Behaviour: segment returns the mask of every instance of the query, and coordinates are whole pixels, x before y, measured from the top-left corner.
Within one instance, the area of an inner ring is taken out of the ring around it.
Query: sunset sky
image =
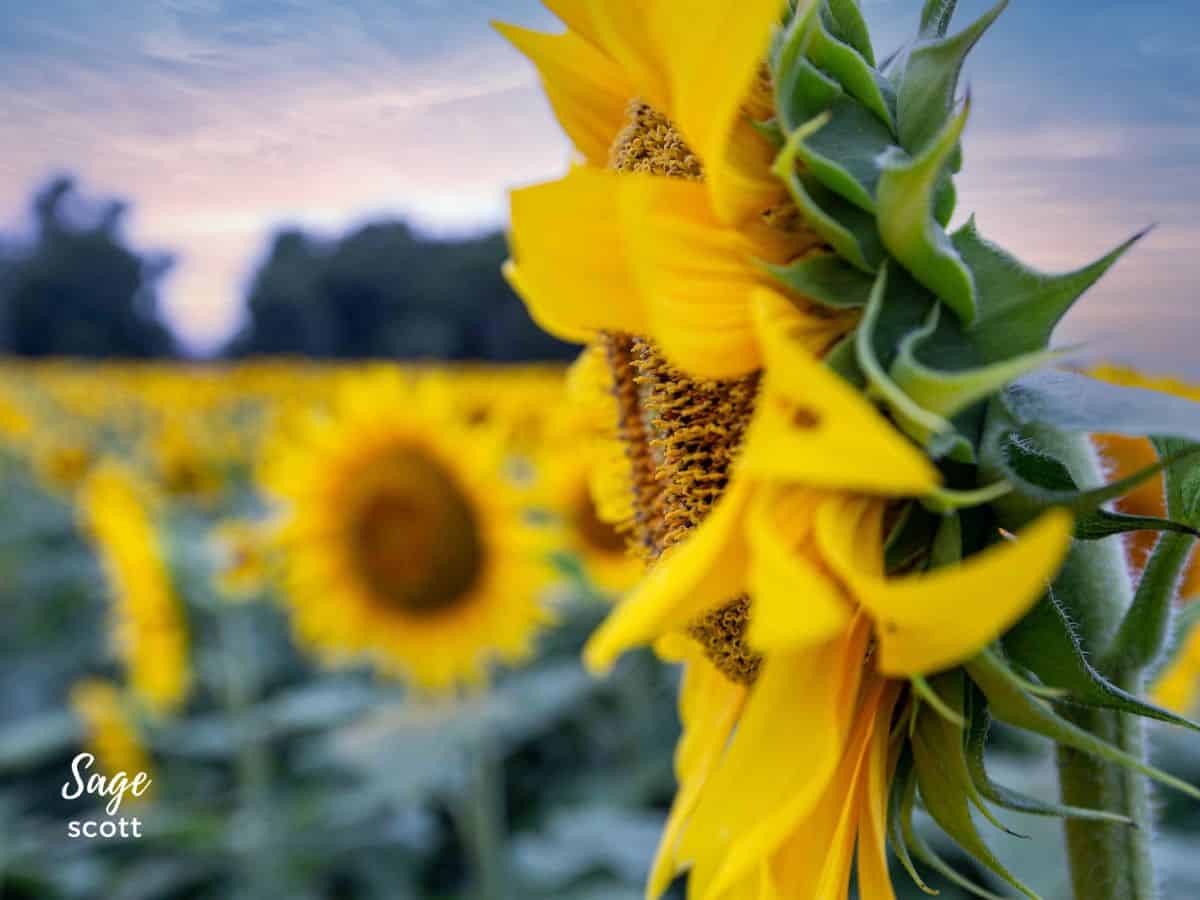
[[[503,224],[505,188],[561,173],[568,154],[528,65],[487,26],[493,17],[553,28],[536,0],[44,0],[0,6],[0,223],[20,229],[31,189],[56,171],[78,173],[88,195],[118,195],[134,203],[131,236],[139,246],[176,251],[181,262],[165,286],[170,320],[195,349],[210,346],[234,326],[243,287],[274,226],[299,222],[331,234],[372,215],[404,215],[434,232],[462,232]],[[982,231],[1043,269],[1066,269],[1088,262],[1150,222],[1159,226],[1072,317],[1061,338],[1087,344],[1088,353],[1200,378],[1200,63],[1200,21],[1190,0],[1133,3],[1125,0],[1014,0],[967,69],[975,106],[966,139],[960,213],[976,212]],[[880,48],[891,49],[914,26],[920,0],[862,0]],[[957,26],[982,13],[987,3],[963,0]]]

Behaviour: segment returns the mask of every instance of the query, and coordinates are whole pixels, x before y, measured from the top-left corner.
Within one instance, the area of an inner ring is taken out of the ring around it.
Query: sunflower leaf
[[[1172,466],[1165,470],[1165,484],[1168,512],[1174,518],[1179,518],[1194,526],[1200,526],[1200,464],[1189,466]],[[1197,448],[1196,443],[1170,438],[1154,438],[1153,443],[1160,458],[1177,458],[1181,456],[1190,456]]]
[[[1087,706],[1111,709],[1198,730],[1200,726],[1179,715],[1145,702],[1114,685],[1090,664],[1080,641],[1063,610],[1050,593],[1042,599],[1002,640],[1007,655],[1016,663],[1034,674],[1046,685],[1067,691],[1069,701]]]
[[[860,270],[849,265],[835,254],[815,254],[800,259],[787,265],[764,264],[764,268],[781,283],[793,291],[821,305],[835,309],[841,309],[865,306],[869,300],[874,280]]]
[[[869,110],[856,100],[843,94],[835,99],[828,108],[830,119],[822,128],[800,143],[797,153],[809,172],[827,187],[866,212],[874,214],[876,210],[875,194],[881,173],[879,161],[886,150],[895,144],[890,132]]]
[[[1200,799],[1200,789],[1176,777],[1151,766],[1077,726],[1055,713],[1048,703],[1027,693],[1014,673],[991,651],[985,651],[964,665],[971,678],[984,694],[997,719],[1048,738],[1057,743],[1091,755],[1099,759],[1137,772],[1196,799]]]
[[[845,96],[841,86],[833,79],[823,73],[805,58],[800,58],[781,76],[777,90],[777,104],[783,127],[788,133],[796,131],[828,109],[840,98]]]
[[[1076,520],[1075,536],[1082,540],[1100,540],[1114,535],[1137,531],[1178,532],[1200,537],[1200,531],[1188,524],[1163,518],[1132,515],[1112,512],[1100,508]]]
[[[900,863],[920,890],[925,894],[934,895],[938,893],[927,885],[916,869],[909,852],[909,845],[914,843],[915,831],[912,826],[912,820],[917,788],[916,774],[913,765],[911,749],[905,744],[898,760],[890,791],[888,817],[889,843]]]
[[[1019,424],[1046,425],[1065,431],[1179,438],[1200,442],[1200,404],[1181,397],[1147,389],[1120,386],[1071,372],[1047,370],[1023,377],[1008,387],[1002,396],[1008,411]]]
[[[968,697],[968,728],[965,753],[968,769],[980,795],[998,806],[1016,812],[1032,815],[1109,822],[1132,825],[1130,818],[1105,810],[1084,808],[1046,801],[1011,789],[992,780],[986,768],[986,744],[991,722],[985,697],[972,685]]]
[[[955,249],[972,273],[978,297],[978,317],[968,331],[968,337],[985,362],[993,362],[1043,350],[1048,345],[1053,328],[1083,293],[1100,279],[1146,232],[1139,233],[1090,266],[1065,274],[1047,275],[1029,268],[1006,252],[982,238],[973,217],[951,237]]]
[[[846,260],[864,272],[875,273],[886,256],[873,217],[828,189],[811,175],[798,173],[795,169],[794,164],[782,175],[793,199],[811,227]],[[788,152],[786,147],[780,158],[785,159]]]
[[[897,101],[898,131],[901,145],[914,155],[922,153],[944,128],[955,104],[955,95],[964,61],[977,42],[1008,5],[1008,0],[1002,0],[976,22],[953,37],[940,37],[919,42],[910,52],[900,84]],[[937,10],[926,10],[932,21],[922,17],[922,32],[932,23],[944,33],[953,5],[942,18]]]
[[[969,326],[977,315],[976,292],[972,274],[945,232],[933,217],[935,194],[946,166],[959,141],[969,113],[969,100],[959,115],[955,116],[921,154],[912,158],[896,147],[891,147],[881,160],[883,171],[878,184],[879,230],[884,246],[914,277],[953,309],[962,322]]]

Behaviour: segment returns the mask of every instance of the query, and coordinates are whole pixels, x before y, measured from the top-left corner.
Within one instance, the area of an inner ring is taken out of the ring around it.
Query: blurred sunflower
[[[263,477],[266,488],[286,506],[280,537],[286,596],[300,638],[333,662],[366,656],[428,690],[447,690],[459,682],[481,682],[492,657],[512,663],[528,655],[537,629],[550,618],[540,596],[550,577],[544,538],[526,518],[522,493],[504,475],[504,435],[485,426],[470,427],[462,421],[454,401],[436,384],[411,386],[397,372],[381,370],[345,380],[330,417],[315,417],[293,431],[287,446],[278,447]]]
[[[70,493],[76,489],[84,482],[97,458],[90,441],[83,435],[59,431],[55,433],[43,433],[35,438],[32,454],[34,468],[42,483],[50,489]]]
[[[211,540],[217,559],[216,587],[223,596],[232,599],[245,599],[261,593],[273,580],[276,563],[275,529],[270,522],[239,519],[231,519],[221,523],[212,531]]]
[[[214,454],[208,445],[213,436],[207,433],[205,425],[199,422],[191,423],[173,417],[167,419],[154,433],[148,448],[157,479],[165,493],[173,497],[183,498],[202,503],[210,502],[218,495],[222,487],[221,473]]]
[[[114,637],[117,650],[126,665],[130,688],[151,711],[162,714],[177,709],[187,697],[191,679],[188,656],[188,635],[185,615],[171,583],[159,534],[152,516],[152,496],[130,471],[117,462],[105,461],[92,472],[83,486],[79,498],[81,519],[100,556],[111,586],[114,608]]]
[[[772,282],[766,264],[784,264],[829,249],[786,198],[784,182],[771,174],[775,148],[752,124],[771,118],[773,100],[763,61],[785,5],[781,0],[753,0],[733,6],[722,0],[584,3],[579,0],[546,0],[545,4],[568,25],[564,34],[543,34],[504,24],[497,28],[537,66],[554,111],[584,162],[561,180],[517,191],[512,194],[512,259],[505,272],[539,324],[561,338],[585,343],[602,334],[633,335],[690,376],[727,379],[747,376],[761,365],[761,349],[753,326],[750,298],[756,287]],[[791,300],[806,313],[809,352],[823,354],[854,325],[858,315],[824,307],[797,293]]]
[[[1124,478],[1153,465],[1159,458],[1149,438],[1114,435],[1097,435],[1095,439],[1101,453],[1111,464],[1114,478]],[[1151,376],[1126,367],[1102,366],[1090,371],[1092,376],[1114,384],[1158,391],[1200,401],[1200,387],[1173,378]],[[1145,481],[1116,502],[1117,509],[1127,514],[1160,518],[1166,515],[1163,475],[1159,474]],[[1152,531],[1136,531],[1128,534],[1126,539],[1131,561],[1139,568],[1143,568],[1157,539],[1157,533]],[[1178,594],[1185,600],[1200,598],[1200,556],[1194,554]]]
[[[111,683],[100,679],[87,679],[74,685],[70,692],[70,705],[85,726],[86,745],[95,757],[97,769],[110,777],[123,772],[132,779],[139,773],[153,774],[152,764],[134,720],[118,688]],[[152,797],[153,784],[139,796],[132,793],[126,794],[126,803],[146,802]]]

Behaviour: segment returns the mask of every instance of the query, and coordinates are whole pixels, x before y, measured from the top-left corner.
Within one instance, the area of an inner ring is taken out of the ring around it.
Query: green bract
[[[901,509],[885,548],[888,572],[898,574],[956,564],[1053,505],[1070,508],[1077,516],[1076,549],[1130,530],[1159,530],[1174,549],[1160,564],[1175,565],[1200,528],[1200,406],[1177,397],[1105,384],[1071,372],[1046,370],[1061,354],[1049,348],[1053,331],[1066,312],[1145,234],[1141,232],[1097,261],[1062,275],[1037,272],[982,236],[973,217],[957,230],[948,230],[957,199],[953,178],[965,161],[961,142],[971,111],[971,100],[959,98],[964,59],[1008,5],[1003,0],[966,28],[950,33],[957,0],[927,0],[915,40],[879,64],[855,0],[819,0],[791,13],[774,41],[769,62],[777,117],[761,127],[779,149],[773,169],[807,223],[828,246],[788,265],[765,267],[786,288],[830,309],[861,309],[857,330],[830,353],[826,364],[879,403],[902,431],[939,463],[946,487]],[[893,786],[889,832],[899,860],[924,889],[909,853],[980,896],[994,896],[948,868],[911,826],[912,808],[919,795],[931,817],[984,867],[1027,896],[1036,896],[1005,870],[975,830],[972,807],[1001,828],[987,804],[1125,829],[1131,820],[1119,812],[1025,797],[990,781],[984,762],[984,745],[993,718],[1190,794],[1200,791],[1146,764],[1140,754],[1080,727],[1070,710],[1096,709],[1198,727],[1139,698],[1131,676],[1159,659],[1169,636],[1170,591],[1149,578],[1109,632],[1100,636],[1074,624],[1105,618],[1078,614],[1090,600],[1079,596],[1079,572],[1063,577],[1003,640],[961,668],[912,683],[913,707]],[[1047,447],[1068,446],[1078,431],[1154,436],[1161,462],[1114,484],[1089,483],[1077,464]],[[1166,518],[1128,516],[1104,506],[1165,468],[1170,502]],[[1072,550],[1076,571],[1102,557]]]

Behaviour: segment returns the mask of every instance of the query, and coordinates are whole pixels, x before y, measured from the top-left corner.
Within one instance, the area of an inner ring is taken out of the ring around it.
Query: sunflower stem
[[[508,887],[504,843],[504,803],[502,770],[497,756],[489,741],[480,740],[467,750],[467,786],[457,817],[460,834],[471,858],[475,887],[474,896],[481,900],[508,900]]]
[[[1076,900],[1157,900],[1158,894],[1151,850],[1153,819],[1149,781],[1144,775],[1062,746],[1057,752],[1061,799],[1065,804],[1105,810],[1126,816],[1134,826],[1068,818],[1064,824],[1071,879]],[[1076,541],[1055,587],[1055,594],[1072,618],[1085,647],[1097,654],[1110,647],[1133,602],[1133,588],[1121,540]],[[1138,759],[1146,759],[1145,730],[1140,718],[1110,710],[1098,710],[1063,704],[1059,710],[1064,717]],[[1104,480],[1100,462],[1088,438],[1045,431],[1036,436],[1042,448],[1064,462],[1081,484],[1096,484]],[[1117,679],[1119,687],[1140,696],[1143,676],[1129,671]]]

